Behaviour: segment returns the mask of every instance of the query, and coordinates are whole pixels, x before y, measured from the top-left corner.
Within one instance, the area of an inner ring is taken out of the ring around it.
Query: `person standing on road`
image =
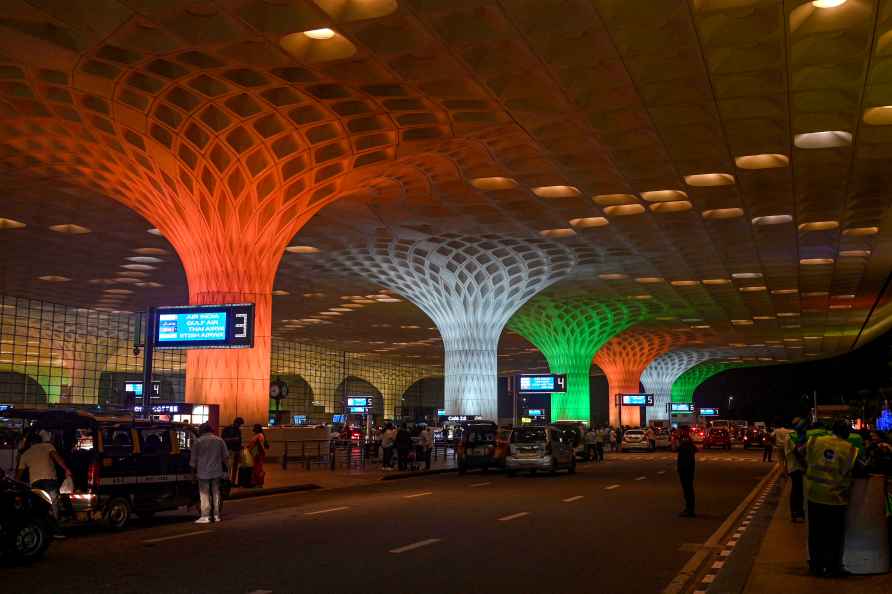
[[[832,435],[813,437],[806,446],[806,495],[808,502],[808,543],[810,572],[818,577],[839,576],[847,575],[842,566],[846,515],[853,470],[859,452],[848,440],[850,429],[846,421],[837,421],[833,424]]]
[[[653,427],[647,427],[645,434],[649,447],[650,451],[656,451],[656,438],[655,440],[656,435]]]
[[[594,430],[595,440],[595,452],[596,462],[604,462],[604,451],[605,431],[600,427]]]
[[[244,424],[244,419],[240,417],[236,417],[233,421],[232,425],[224,428],[222,432],[222,438],[226,444],[229,452],[228,462],[230,483],[234,485],[238,484],[238,469],[242,446],[242,439],[241,428]]]
[[[193,442],[190,457],[190,465],[195,472],[198,480],[201,516],[194,522],[200,524],[221,521],[221,494],[220,487],[221,479],[228,474],[226,464],[229,457],[229,451],[225,441],[214,433],[209,423],[203,423],[199,429],[199,437]]]
[[[31,488],[42,490],[50,496],[53,516],[59,520],[59,490],[60,486],[56,466],[64,471],[66,478],[72,477],[72,473],[52,443],[52,434],[45,430],[40,430],[37,434],[31,435],[25,442],[30,445],[20,457],[18,465],[17,476],[20,481],[27,470]],[[56,538],[64,538],[60,533],[56,533]]]
[[[774,429],[773,429],[767,433],[764,439],[763,450],[763,462],[772,462],[772,456],[776,441],[776,433]]]
[[[398,466],[399,470],[404,471],[408,470],[409,458],[409,453],[412,447],[412,439],[405,423],[402,423],[396,434],[395,441],[395,446],[397,451],[398,461]]]
[[[616,435],[614,429],[608,425],[606,432],[607,432],[607,442],[612,452],[617,451],[616,442]]]
[[[597,463],[597,456],[595,450],[596,449],[595,442],[595,430],[592,428],[588,428],[583,437],[585,452],[585,456],[586,460],[590,461],[594,459]]]
[[[784,445],[784,458],[787,473],[791,480],[790,509],[791,518],[794,523],[800,523],[805,520],[804,501],[804,479],[805,465],[804,460],[805,438],[805,430],[808,424],[802,419],[798,417],[793,420],[794,431],[787,436]]]
[[[383,470],[392,470],[393,462],[393,457],[396,431],[392,425],[388,423],[381,436],[381,446],[383,454]]]
[[[677,469],[683,492],[685,503],[685,507],[679,516],[684,517],[695,517],[695,496],[694,487],[695,465],[695,457],[697,450],[691,438],[689,430],[680,431],[679,438],[679,443],[677,453]]]
[[[430,470],[431,466],[431,458],[433,447],[433,432],[430,426],[426,425],[419,434],[419,444],[422,450],[425,466],[425,470]]]

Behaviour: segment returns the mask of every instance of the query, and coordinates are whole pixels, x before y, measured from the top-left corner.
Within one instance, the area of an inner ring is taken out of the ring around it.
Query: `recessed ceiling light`
[[[780,154],[767,154],[757,154],[740,156],[735,159],[736,166],[741,169],[752,170],[786,167],[789,165],[789,159],[786,155]]]
[[[839,294],[837,295],[833,295],[830,297],[831,299],[844,300],[851,300],[856,298],[856,295],[852,294]]]
[[[831,304],[828,309],[843,310],[852,309],[852,305],[850,304]]]
[[[700,284],[698,280],[674,280],[669,283],[674,286],[679,286],[683,287],[688,286],[696,286]]]
[[[345,313],[351,312],[352,310],[348,308],[344,307],[336,307],[331,309],[330,311]]]
[[[286,252],[297,254],[311,254],[321,252],[318,248],[312,246],[306,245],[293,245],[285,248]]]
[[[736,182],[733,175],[725,173],[707,173],[705,174],[699,174],[689,175],[684,177],[686,184],[693,187],[707,187],[732,185]]]
[[[834,148],[850,146],[852,141],[852,133],[845,131],[821,131],[798,134],[794,136],[794,143],[796,147],[803,149],[815,149]]]
[[[602,227],[609,224],[609,221],[603,217],[588,217],[586,218],[580,218],[570,219],[569,224],[574,227],[583,229],[588,228]]]
[[[548,238],[565,238],[575,236],[576,234],[574,230],[570,228],[558,228],[554,229],[548,229],[539,231],[540,236]]]
[[[598,274],[599,278],[603,280],[623,280],[628,278],[628,275],[619,273],[607,273],[603,274]]]
[[[721,209],[712,209],[703,211],[701,216],[705,219],[713,220],[737,218],[743,216],[744,212],[741,208],[725,208]]]
[[[652,299],[652,295],[646,294],[636,294],[638,295],[633,295],[629,297],[632,299],[641,300],[645,300]]]
[[[621,205],[609,206],[604,208],[604,213],[609,216],[625,216],[641,214],[645,212],[644,206],[637,204],[627,204],[625,205]]]
[[[113,295],[128,295],[133,293],[133,291],[129,289],[105,289],[104,292],[105,293]]]
[[[805,232],[831,230],[839,227],[838,221],[817,221],[813,222],[801,223],[798,228],[801,231]]]
[[[112,283],[117,284],[136,284],[140,283],[140,279],[129,277],[115,277],[117,278],[110,279]]]
[[[151,228],[147,230],[148,233],[157,236],[162,236],[162,234],[160,230],[156,228]]]
[[[657,213],[685,212],[690,210],[694,207],[691,202],[684,200],[676,201],[662,202],[651,204],[650,207],[651,211]]]
[[[726,285],[731,283],[730,279],[718,278],[712,279],[703,279],[702,283],[705,285]]]
[[[149,256],[132,256],[124,259],[132,262],[145,263],[160,263],[164,261],[160,258]]]
[[[169,255],[170,251],[160,248],[150,247],[134,248],[132,251],[138,254],[145,255]]]
[[[757,226],[766,225],[772,225],[783,224],[792,222],[792,216],[785,214],[781,215],[769,215],[756,217],[751,220],[752,224]]]
[[[775,316],[761,315],[763,316],[753,316],[753,320],[762,321],[775,319]]]
[[[283,290],[273,290],[271,295],[278,296],[285,296],[290,295],[289,291]]]
[[[759,272],[742,272],[738,273],[731,273],[732,278],[739,279],[751,279],[762,278],[763,274]]]
[[[842,234],[845,236],[867,236],[876,234],[880,231],[878,227],[854,227],[843,230]]]
[[[74,235],[85,234],[92,232],[89,228],[74,224],[59,224],[50,226],[49,229],[55,232]]]
[[[54,275],[46,275],[38,277],[38,280],[49,282],[68,282],[71,280],[69,277]]]
[[[757,292],[766,291],[768,287],[762,286],[747,286],[743,287],[739,287],[739,291],[744,292]]]
[[[532,192],[537,196],[543,198],[566,198],[579,196],[581,193],[576,187],[563,185],[556,185],[554,186],[542,186],[532,188]]]
[[[137,282],[136,285],[137,287],[146,288],[160,288],[164,286],[163,284],[155,282]]]
[[[781,312],[777,313],[778,318],[779,317],[797,317],[801,315],[797,312]]]
[[[840,257],[867,257],[871,255],[871,250],[844,250],[839,252]]]
[[[834,263],[834,258],[804,258],[800,260],[800,264],[806,266],[825,265]]]
[[[732,325],[752,325],[755,323],[751,320],[742,319],[738,320],[735,320],[731,320]]]
[[[627,204],[633,204],[637,203],[637,197],[630,194],[606,194],[604,195],[597,195],[593,197],[593,201],[600,206],[611,206]]]
[[[512,178],[504,177],[482,177],[470,180],[471,185],[478,189],[488,191],[512,189],[518,187],[518,182]]]
[[[813,0],[812,5],[818,8],[831,8],[843,5],[848,1],[846,0]]]
[[[132,271],[125,271],[121,272],[116,272],[117,276],[121,277],[142,278],[146,278],[150,276],[150,274],[144,272]]]
[[[659,277],[639,277],[635,279],[637,283],[646,284],[652,284],[659,283],[663,282],[663,278]]]
[[[335,36],[335,32],[329,28],[319,28],[321,29],[308,30],[303,32],[304,35],[312,39],[317,40],[327,40],[332,38]]]
[[[0,230],[13,229],[18,229],[25,228],[26,224],[19,221],[7,218],[0,218]]]
[[[814,291],[812,292],[808,292],[802,293],[803,298],[804,297],[821,297],[829,295],[830,294],[826,291]]]
[[[143,264],[126,264],[121,266],[121,268],[132,270],[139,270],[143,271],[148,270],[154,270],[157,268],[151,265]]]
[[[343,315],[339,312],[331,311],[324,311],[319,314],[319,315],[326,316],[338,316]]]
[[[785,295],[794,294],[798,293],[798,289],[775,289],[770,292],[775,295]]]
[[[879,106],[868,109],[864,112],[863,119],[865,124],[882,126],[892,124],[892,105],[887,105],[885,106]]]
[[[698,325],[692,326],[692,328],[699,329],[707,329],[711,328],[711,326],[706,324],[701,324],[703,325]]]
[[[687,199],[687,195],[685,192],[677,190],[657,190],[642,192],[640,194],[643,199],[649,202],[666,202]]]

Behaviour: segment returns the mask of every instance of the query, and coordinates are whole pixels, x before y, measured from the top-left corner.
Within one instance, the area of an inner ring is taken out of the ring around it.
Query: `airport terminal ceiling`
[[[0,19],[0,220],[2,293],[118,312],[185,302],[212,278],[252,276],[250,288],[226,281],[226,290],[272,290],[272,336],[439,363],[444,349],[436,324],[403,295],[342,266],[348,250],[380,250],[421,241],[479,243],[481,251],[508,239],[559,251],[574,262],[537,299],[565,300],[583,293],[592,301],[648,305],[637,326],[681,336],[676,345],[721,348],[723,357],[766,365],[835,355],[887,328],[890,313],[884,293],[892,265],[889,181],[892,176],[892,1],[852,0],[826,10],[809,1],[743,0],[653,0],[644,4],[627,0],[552,1],[318,0],[29,2],[9,0]],[[546,367],[536,347],[506,330],[499,351],[501,370]],[[227,249],[240,255],[231,268],[214,256]]]

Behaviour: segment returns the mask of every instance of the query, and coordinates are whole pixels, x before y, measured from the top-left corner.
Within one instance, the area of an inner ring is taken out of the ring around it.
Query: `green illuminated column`
[[[695,389],[708,379],[717,374],[728,369],[744,365],[739,361],[731,361],[709,360],[694,366],[689,369],[676,379],[672,386],[671,393],[671,402],[676,403],[692,403]]]
[[[509,322],[509,328],[523,336],[538,348],[546,358],[552,373],[567,374],[567,394],[553,394],[551,402],[551,421],[572,420],[590,421],[589,386],[589,375],[593,357],[604,343],[633,324],[645,320],[654,308],[641,301],[599,300],[584,293],[565,297],[554,295],[539,295],[524,306]]]

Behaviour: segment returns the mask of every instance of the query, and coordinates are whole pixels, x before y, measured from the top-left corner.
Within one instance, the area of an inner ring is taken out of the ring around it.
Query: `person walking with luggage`
[[[192,444],[190,456],[190,465],[196,474],[198,481],[201,515],[194,523],[201,524],[221,521],[221,492],[220,487],[221,479],[227,475],[227,461],[229,457],[229,451],[225,441],[214,433],[209,423],[203,423],[199,429],[199,436]]]
[[[232,485],[238,484],[238,468],[241,455],[242,443],[241,427],[244,425],[244,419],[240,417],[236,417],[233,421],[232,425],[224,428],[221,436],[227,446],[229,454],[228,462],[229,472],[229,479]]]
[[[806,493],[808,509],[808,543],[810,572],[814,575],[821,577],[842,576],[847,575],[842,566],[845,530],[845,521],[852,481],[852,472],[859,452],[848,440],[850,429],[846,421],[836,421],[832,428],[832,435],[814,437],[806,444]]]
[[[695,457],[697,449],[692,440],[689,430],[682,430],[679,435],[679,442],[677,456],[677,469],[683,492],[685,503],[685,507],[679,516],[684,517],[695,517],[695,498],[694,487],[695,465]]]
[[[425,466],[425,470],[430,470],[431,466],[431,457],[434,443],[433,438],[433,432],[430,426],[425,426],[419,434],[419,443],[424,461]]]
[[[395,446],[397,451],[398,461],[398,466],[399,470],[404,471],[408,470],[409,458],[409,453],[412,447],[412,439],[405,423],[402,423],[396,434],[395,441]]]
[[[396,431],[392,425],[388,423],[381,436],[381,445],[383,456],[382,468],[385,470],[393,470],[393,457],[395,446],[395,439]]]

